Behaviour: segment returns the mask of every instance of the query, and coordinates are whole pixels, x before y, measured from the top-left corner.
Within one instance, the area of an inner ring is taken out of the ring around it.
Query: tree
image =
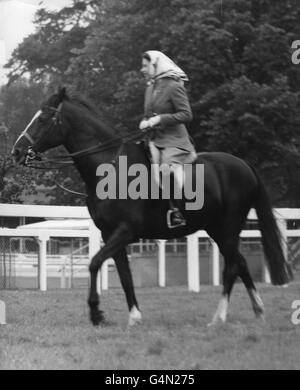
[[[37,172],[32,169],[18,166],[13,163],[10,154],[13,145],[20,133],[25,128],[40,105],[43,98],[43,84],[38,84],[21,79],[7,87],[3,87],[0,92],[0,122],[5,124],[5,131],[0,132],[0,140],[1,144],[0,157],[0,203],[23,203],[28,196],[36,195],[41,202],[48,203],[47,198],[47,193],[45,196],[39,191],[38,182],[42,182],[43,172]]]
[[[273,200],[279,205],[284,205],[283,201],[286,199],[293,200],[295,208],[300,194],[300,176],[295,174],[299,168],[300,161],[298,145],[299,137],[300,113],[299,108],[299,94],[291,91],[286,78],[278,78],[272,86],[256,83],[243,76],[232,83],[227,83],[209,95],[205,103],[210,107],[210,114],[208,118],[202,121],[207,137],[207,149],[211,151],[218,150],[229,152],[246,160],[260,170],[273,195]]]
[[[300,3],[296,0],[227,0],[221,4],[219,0],[124,0],[74,1],[73,5],[58,12],[39,11],[36,20],[37,30],[14,53],[8,66],[12,69],[11,78],[28,71],[33,80],[49,80],[53,83],[66,83],[68,87],[90,98],[104,115],[110,118],[119,132],[136,128],[143,113],[143,100],[144,82],[139,72],[142,52],[151,49],[161,50],[175,60],[189,75],[190,81],[188,88],[195,118],[189,128],[199,150],[223,150],[242,157],[258,168],[272,192],[277,205],[299,205],[299,114],[300,66],[295,66],[291,60],[291,43],[300,37],[299,17],[300,13]]]
[[[13,53],[11,58],[6,66],[10,70],[9,74],[10,82],[29,72],[32,79],[39,82],[50,76],[52,80],[59,81],[63,80],[64,74],[68,68],[72,57],[76,56],[76,50],[82,48],[87,35],[87,27],[88,23],[86,20],[92,9],[96,6],[96,2],[93,0],[86,1],[74,0],[72,6],[65,7],[61,10],[57,12],[49,11],[43,8],[38,10],[35,17],[36,32],[27,37],[17,48]]]

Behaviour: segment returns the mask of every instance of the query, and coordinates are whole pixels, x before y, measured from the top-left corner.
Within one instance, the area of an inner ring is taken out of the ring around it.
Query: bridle
[[[27,131],[25,131],[20,135],[26,137],[30,144],[28,148],[25,160],[24,165],[31,168],[43,170],[54,169],[59,168],[54,166],[44,165],[45,163],[58,164],[63,168],[62,165],[68,165],[73,164],[72,159],[78,159],[95,153],[109,150],[115,148],[119,145],[117,152],[110,162],[111,164],[115,164],[122,152],[125,145],[133,142],[140,143],[144,140],[146,132],[150,129],[146,129],[142,131],[139,130],[123,137],[120,137],[101,142],[88,148],[83,149],[76,152],[56,155],[54,159],[43,158],[40,153],[34,150],[34,146],[35,142]],[[51,121],[46,129],[46,133],[54,126],[60,126],[60,132],[62,123],[61,116],[63,102],[61,102],[57,108],[52,106],[45,106],[45,108],[55,113],[51,118]],[[70,190],[64,187],[55,180],[54,181],[56,185],[65,191],[75,194],[87,197],[87,195],[76,191]],[[39,164],[33,163],[38,162]]]
[[[30,145],[27,151],[24,165],[28,167],[30,167],[30,163],[33,161],[42,161],[42,159],[39,153],[34,150],[34,146],[35,142],[29,133],[25,130],[22,134],[21,132],[21,137],[23,136],[29,141]],[[60,116],[63,104],[62,101],[58,106],[57,108],[52,106],[44,106],[46,109],[51,111],[55,113],[54,115],[50,117],[51,121],[46,129],[46,133],[47,132],[54,126],[60,126],[62,123]],[[39,169],[38,167],[32,166],[31,167]]]

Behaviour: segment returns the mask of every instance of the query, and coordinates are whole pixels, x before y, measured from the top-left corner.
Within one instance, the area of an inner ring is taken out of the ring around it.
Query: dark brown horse
[[[91,320],[94,325],[100,324],[104,317],[99,308],[99,299],[96,288],[97,274],[105,260],[112,257],[115,262],[126,297],[129,309],[129,325],[140,322],[142,317],[135,294],[132,277],[126,252],[126,246],[142,238],[168,239],[185,236],[202,229],[206,231],[215,241],[224,257],[223,286],[223,294],[212,323],[226,320],[228,303],[232,289],[237,277],[241,278],[249,294],[256,317],[261,317],[264,311],[262,302],[257,292],[249,272],[245,259],[239,251],[239,236],[251,207],[255,208],[258,216],[266,259],[273,284],[280,285],[286,284],[289,280],[288,269],[282,250],[279,233],[265,189],[255,170],[240,159],[226,153],[202,153],[198,155],[197,164],[204,164],[204,205],[198,210],[183,210],[188,225],[169,230],[166,220],[169,201],[162,199],[100,199],[97,189],[100,178],[97,172],[104,163],[115,164],[117,178],[120,167],[114,163],[119,156],[127,157],[129,166],[139,163],[150,169],[150,164],[142,144],[117,137],[111,129],[105,125],[93,109],[81,99],[68,97],[64,88],[50,97],[16,141],[12,153],[17,163],[24,164],[27,159],[59,145],[64,145],[75,164],[86,186],[87,204],[90,214],[96,225],[101,231],[105,244],[92,259],[89,267],[91,278],[90,292],[88,301]],[[193,175],[197,171],[194,166]]]

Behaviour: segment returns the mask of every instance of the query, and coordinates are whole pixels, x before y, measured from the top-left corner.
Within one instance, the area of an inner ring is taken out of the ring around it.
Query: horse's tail
[[[262,236],[262,240],[264,251],[272,282],[275,285],[283,285],[288,283],[293,277],[292,269],[286,260],[282,248],[282,237],[273,214],[269,198],[263,183],[260,178],[255,169],[251,167],[257,179],[258,185],[258,191],[255,203],[255,207],[259,223]]]

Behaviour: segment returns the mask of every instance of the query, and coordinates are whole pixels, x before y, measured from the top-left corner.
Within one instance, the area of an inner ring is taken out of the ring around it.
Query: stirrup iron
[[[186,222],[184,218],[183,219],[182,221],[174,226],[172,223],[172,214],[175,212],[179,212],[179,210],[180,209],[176,208],[167,211],[167,224],[169,229],[172,229],[183,226],[186,226]]]

